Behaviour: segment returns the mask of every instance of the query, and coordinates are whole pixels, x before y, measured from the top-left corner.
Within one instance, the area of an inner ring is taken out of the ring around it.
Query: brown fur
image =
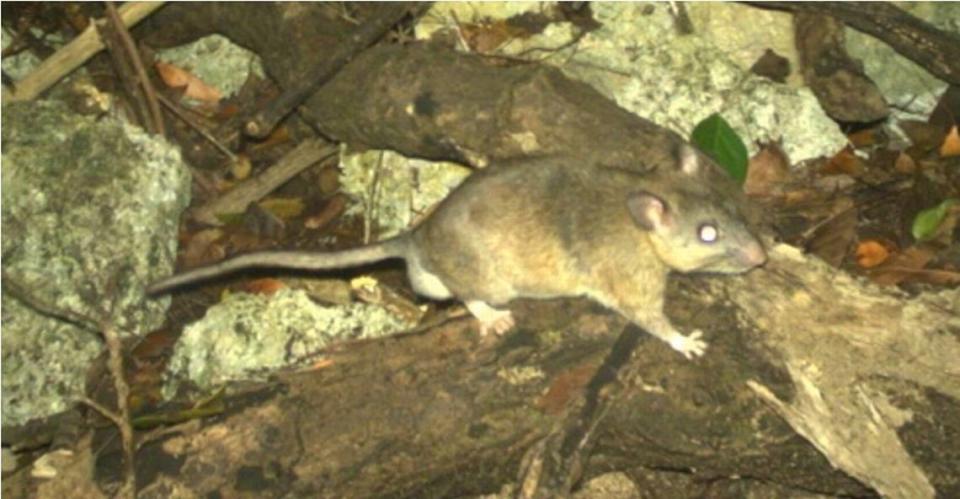
[[[764,249],[745,226],[732,201],[710,171],[715,166],[689,148],[682,149],[674,169],[643,173],[552,158],[533,159],[517,164],[491,167],[470,176],[422,224],[403,236],[361,249],[330,253],[275,252],[246,255],[206,269],[189,272],[153,286],[158,290],[250,266],[273,266],[310,269],[340,268],[392,257],[405,258],[414,290],[433,298],[455,297],[473,305],[472,311],[500,332],[513,324],[508,312],[476,306],[476,301],[500,306],[515,298],[541,298],[585,295],[621,313],[688,356],[701,354],[706,345],[697,335],[686,337],[673,328],[662,313],[663,292],[669,270],[742,272],[764,262]],[[716,229],[719,240],[707,243],[697,238],[704,224]]]

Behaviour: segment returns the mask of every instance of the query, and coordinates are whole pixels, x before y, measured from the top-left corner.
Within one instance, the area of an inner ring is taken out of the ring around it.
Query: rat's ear
[[[657,196],[646,191],[638,191],[628,195],[627,200],[627,206],[632,217],[635,223],[642,228],[649,231],[658,231],[668,226],[672,223],[671,217],[668,206],[664,200]]]
[[[677,153],[678,167],[681,172],[688,175],[694,175],[698,174],[701,168],[701,161],[695,148],[689,144],[685,143],[679,146]]]

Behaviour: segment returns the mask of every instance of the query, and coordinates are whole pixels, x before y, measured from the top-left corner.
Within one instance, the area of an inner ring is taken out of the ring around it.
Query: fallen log
[[[960,373],[960,291],[932,291],[915,296],[879,288],[784,246],[776,247],[767,266],[740,277],[676,277],[668,295],[668,313],[681,330],[702,329],[712,346],[705,358],[690,363],[657,341],[642,341],[635,356],[636,375],[602,421],[582,476],[622,469],[640,483],[648,470],[672,470],[659,489],[687,496],[739,488],[744,481],[770,482],[805,491],[856,496],[923,497],[959,495]],[[581,301],[515,304],[521,330],[495,343],[481,343],[466,322],[449,323],[422,333],[340,347],[330,354],[331,367],[290,375],[233,399],[225,417],[142,449],[158,463],[178,463],[171,470],[159,470],[148,488],[176,484],[199,494],[266,491],[278,495],[330,497],[450,496],[495,491],[514,478],[525,450],[549,435],[599,366],[624,324],[623,319]],[[412,156],[459,160],[473,165],[526,154],[567,154],[606,163],[656,166],[668,160],[662,143],[680,141],[679,136],[623,110],[585,84],[569,80],[558,70],[533,66],[504,66],[492,60],[420,44],[375,47],[357,57],[305,104],[306,113],[323,133],[339,140],[393,149]],[[297,73],[273,67],[280,81]]]

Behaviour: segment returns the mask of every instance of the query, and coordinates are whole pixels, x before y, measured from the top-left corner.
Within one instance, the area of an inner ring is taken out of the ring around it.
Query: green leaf
[[[702,121],[695,127],[691,135],[692,143],[725,169],[738,183],[743,184],[746,178],[748,155],[746,147],[741,139],[728,123],[720,115],[715,113]]]
[[[914,238],[918,241],[925,241],[933,238],[936,234],[938,228],[946,216],[950,207],[955,204],[960,203],[960,199],[954,198],[948,198],[936,206],[920,211],[914,219],[911,231]]]

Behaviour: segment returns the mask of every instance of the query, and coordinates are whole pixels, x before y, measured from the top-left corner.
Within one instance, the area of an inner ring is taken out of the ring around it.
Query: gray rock
[[[107,114],[99,118],[72,113],[65,104],[53,101],[17,102],[3,106],[2,153],[2,249],[4,278],[16,281],[41,302],[98,320],[107,318],[123,336],[140,336],[161,325],[169,300],[144,300],[145,283],[172,272],[179,215],[189,200],[190,174],[181,161],[179,149]],[[2,317],[2,415],[4,424],[15,425],[64,410],[81,394],[90,361],[103,350],[99,335],[35,312],[4,289]]]
[[[208,310],[204,318],[187,326],[177,344],[165,375],[164,397],[172,397],[183,385],[209,392],[230,381],[261,379],[281,367],[302,366],[316,361],[322,349],[332,344],[352,339],[372,338],[393,334],[413,325],[393,315],[380,306],[358,303],[339,306],[322,306],[312,302],[304,291],[285,288],[271,295],[239,293],[233,294]]]

